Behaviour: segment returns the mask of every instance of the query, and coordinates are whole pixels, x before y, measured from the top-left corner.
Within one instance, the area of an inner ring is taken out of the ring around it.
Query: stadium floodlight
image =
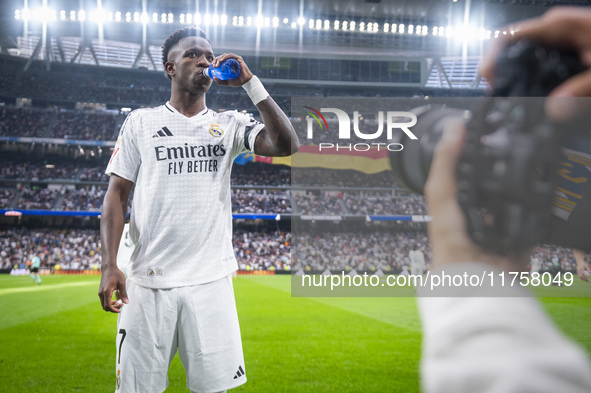
[[[202,17],[200,13],[196,13],[194,16],[194,24],[196,25],[200,25],[202,21]]]
[[[334,23],[334,30],[339,30],[340,26],[340,22],[339,20],[335,20]]]
[[[410,24],[409,26],[408,24],[408,34],[413,34],[414,30],[414,25]]]
[[[185,14],[183,13],[181,13],[179,17],[179,23],[184,24],[185,24]]]
[[[348,30],[348,21],[343,21],[342,26],[342,30],[344,31]]]
[[[252,26],[252,16],[251,18],[250,16],[246,18],[246,25],[248,26]]]
[[[147,25],[149,21],[149,17],[147,13],[145,12],[143,12],[140,17],[140,20],[143,25]]]
[[[120,11],[116,11],[118,12],[115,12],[115,21],[117,22],[121,22],[122,18],[122,15]]]
[[[173,23],[174,21],[174,15],[172,13],[168,13],[168,23]]]
[[[265,27],[269,27],[270,25],[270,19],[269,17],[265,17],[264,24]]]
[[[272,25],[275,29],[276,28],[279,26],[279,18],[277,17],[273,17],[272,21]]]
[[[107,14],[107,21],[112,22],[113,20],[113,12],[111,11],[110,10]]]
[[[397,33],[398,25],[396,23],[392,23],[391,26],[391,33]]]
[[[317,19],[315,24],[315,28],[317,29],[321,29],[322,27],[322,21],[319,19]]]
[[[289,19],[288,18],[284,18],[283,21],[284,24],[288,24],[289,23]]]
[[[212,17],[212,22],[211,20],[212,25],[216,26],[219,25],[219,15],[217,14],[213,14]]]
[[[67,18],[66,11],[64,10],[60,10],[60,19],[61,21],[65,21]]]
[[[299,17],[297,20],[297,24],[301,26],[303,26],[305,23],[305,18],[303,17]]]
[[[311,29],[315,28],[314,27],[314,21],[313,19],[309,19],[308,23],[308,27]]]
[[[349,25],[350,25],[350,31],[354,31],[356,27],[356,23],[355,21],[351,21]]]
[[[127,12],[125,15],[125,18],[126,22],[131,22],[132,20],[132,16],[131,12]]]
[[[22,10],[18,9],[16,10],[15,11],[15,19],[20,20],[21,18],[21,11]]]
[[[140,13],[138,12],[134,12],[133,16],[133,20],[136,24],[137,23],[140,21]]]
[[[57,18],[56,11],[49,8],[45,5],[42,7],[34,10],[32,14],[33,14],[31,19],[40,21],[45,24],[56,20]]]
[[[390,25],[389,23],[385,23],[383,27],[383,31],[384,33],[388,33],[389,31]]]
[[[398,29],[399,34],[404,34],[405,32],[405,25],[403,24],[399,24]]]
[[[152,23],[157,23],[158,21],[158,13],[155,13],[155,11],[152,15]]]
[[[238,24],[239,26],[243,26],[244,24],[244,18],[243,16],[239,16],[238,20]]]
[[[192,13],[188,13],[187,15],[186,13],[186,23],[188,24],[192,24],[193,20],[193,15]]]
[[[203,18],[203,22],[205,26],[209,26],[211,23],[211,15],[207,13],[206,13]]]
[[[258,29],[259,28],[263,27],[264,23],[264,19],[262,15],[258,14],[255,18],[255,25]]]
[[[78,21],[83,22],[86,20],[86,12],[83,10],[79,10],[78,13]]]
[[[238,24],[238,17],[236,16],[234,16],[232,21],[232,25],[235,26],[239,25]]]
[[[330,22],[329,20],[325,20],[324,23],[324,28],[325,30],[329,30],[330,28]]]
[[[21,17],[23,21],[28,22],[31,18],[31,13],[29,9],[28,8],[24,8],[21,13]]]
[[[359,27],[359,31],[365,31],[365,23],[363,22],[361,22]]]
[[[103,24],[104,23],[106,19],[106,15],[105,11],[101,8],[91,11],[88,15],[88,20],[92,22],[95,22],[99,24]]]
[[[222,14],[220,17],[220,23],[222,26],[226,26],[227,24],[227,20],[228,18],[226,14]]]
[[[298,24],[296,22],[292,22],[291,24],[291,28],[293,29],[297,28]]]
[[[166,23],[166,19],[167,17],[166,13],[162,13],[161,16],[161,23]]]

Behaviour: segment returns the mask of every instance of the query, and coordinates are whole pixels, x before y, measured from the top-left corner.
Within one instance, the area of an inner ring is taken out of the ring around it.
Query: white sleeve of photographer
[[[558,392],[591,393],[591,366],[585,352],[562,334],[540,306],[539,302],[524,290],[521,297],[421,297],[417,300],[423,327],[423,343],[421,365],[422,390],[426,393],[496,393],[521,392],[554,393]],[[451,274],[455,266],[445,270]],[[487,266],[489,272],[495,269]]]

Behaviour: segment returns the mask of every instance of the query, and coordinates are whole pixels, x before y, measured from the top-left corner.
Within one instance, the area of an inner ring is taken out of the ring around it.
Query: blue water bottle
[[[231,58],[222,62],[219,67],[214,68],[210,65],[203,73],[211,79],[215,77],[221,80],[230,80],[238,77],[241,71],[240,63],[235,59]]]

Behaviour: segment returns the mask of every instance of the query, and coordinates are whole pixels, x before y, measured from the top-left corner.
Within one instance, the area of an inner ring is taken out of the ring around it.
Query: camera
[[[584,113],[560,122],[549,119],[544,112],[549,100],[561,100],[561,98],[547,98],[548,94],[565,80],[585,70],[576,53],[548,48],[526,41],[519,41],[505,48],[497,59],[495,77],[490,96],[484,97],[475,108],[451,108],[445,105],[429,105],[411,110],[417,117],[417,123],[413,130],[419,143],[407,144],[402,152],[390,153],[391,165],[397,181],[410,190],[422,195],[435,148],[445,128],[452,122],[463,122],[467,130],[466,140],[457,170],[458,188],[458,201],[466,219],[468,231],[473,241],[487,250],[504,255],[517,254],[539,243],[591,250],[591,152],[589,133],[591,123],[589,116]]]

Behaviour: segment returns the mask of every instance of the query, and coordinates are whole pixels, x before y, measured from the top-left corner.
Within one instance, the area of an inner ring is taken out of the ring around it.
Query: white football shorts
[[[239,326],[231,277],[227,276],[214,282],[198,285],[167,289],[156,289],[146,288],[127,281],[128,304],[124,305],[118,317],[116,347],[116,393],[162,393],[168,386],[168,368],[177,351],[186,371],[188,388],[194,392],[217,392],[233,388],[246,382],[245,370]]]

